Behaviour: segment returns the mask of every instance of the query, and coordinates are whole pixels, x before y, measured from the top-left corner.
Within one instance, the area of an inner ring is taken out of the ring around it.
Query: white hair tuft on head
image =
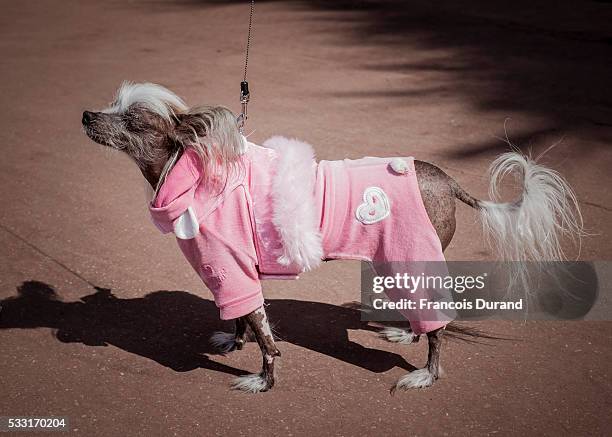
[[[102,112],[111,113],[123,113],[133,104],[139,104],[167,119],[169,119],[174,116],[176,111],[185,112],[188,108],[184,101],[175,94],[163,86],[152,83],[133,83],[128,81],[124,81],[117,92],[114,102],[106,109]]]

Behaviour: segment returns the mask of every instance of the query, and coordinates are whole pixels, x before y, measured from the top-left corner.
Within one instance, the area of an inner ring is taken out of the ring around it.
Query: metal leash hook
[[[247,107],[248,103],[250,99],[250,94],[248,86],[248,82],[246,80],[241,82],[240,87],[240,92],[241,114],[238,116],[237,121],[238,127],[241,134],[244,134],[244,127],[248,118]]]
[[[251,43],[251,36],[253,20],[254,6],[254,0],[251,0],[250,5],[249,23],[245,56],[244,75],[243,80],[240,85],[240,95],[241,113],[237,118],[237,124],[241,135],[244,135],[244,127],[248,118],[247,111],[247,106],[250,99],[250,94],[247,79],[247,73],[250,47]]]

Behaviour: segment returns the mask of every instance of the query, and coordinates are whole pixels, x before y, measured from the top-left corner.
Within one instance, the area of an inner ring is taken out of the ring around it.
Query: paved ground
[[[0,196],[0,298],[5,300],[0,326],[0,415],[67,415],[74,430],[84,435],[356,435],[492,434],[601,435],[609,432],[612,397],[610,375],[612,324],[600,322],[548,323],[480,322],[479,327],[517,339],[485,345],[447,344],[442,351],[447,377],[430,389],[389,396],[388,387],[412,366],[422,366],[426,357],[425,344],[402,348],[382,343],[360,323],[356,312],[339,306],[358,298],[358,263],[331,263],[295,282],[267,284],[271,315],[282,338],[279,385],[271,392],[253,397],[227,390],[233,375],[257,370],[261,358],[254,343],[228,357],[214,356],[206,341],[211,331],[222,327],[209,295],[178,252],[172,239],[161,236],[148,221],[140,172],[126,159],[95,146],[80,131],[80,112],[105,105],[122,79],[157,81],[172,88],[192,103],[215,102],[236,107],[248,13],[247,2],[153,1],[40,1],[2,2],[0,42],[2,97],[0,108]],[[563,173],[576,189],[591,236],[583,243],[583,259],[611,260],[612,168],[611,5],[601,1],[563,7],[556,2],[514,2],[495,6],[482,0],[463,7],[451,2],[258,2],[249,76],[253,93],[251,122],[255,142],[277,132],[311,141],[321,159],[408,153],[439,164],[476,195],[485,196],[484,170],[492,158],[504,148],[504,122],[510,140],[537,153],[558,142],[545,161]],[[448,251],[449,260],[489,258],[472,211],[459,207],[459,233]]]

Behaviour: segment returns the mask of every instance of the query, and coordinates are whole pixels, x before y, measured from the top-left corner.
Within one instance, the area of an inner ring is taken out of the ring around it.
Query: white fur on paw
[[[411,344],[415,338],[415,334],[411,331],[399,328],[393,327],[388,327],[383,329],[379,332],[379,336],[384,339],[390,342],[404,344]]]
[[[434,383],[434,378],[432,374],[425,368],[414,371],[400,378],[395,387],[397,389],[425,388],[430,386]]]
[[[256,393],[267,390],[267,384],[266,380],[262,375],[258,374],[250,374],[248,375],[241,376],[233,380],[231,387],[232,389],[252,393]]]
[[[390,166],[393,171],[398,174],[403,174],[407,173],[409,169],[408,165],[404,159],[398,158],[393,158],[390,162]]]
[[[226,332],[216,331],[210,338],[210,342],[219,352],[224,353],[228,353],[232,351],[235,346],[235,334]]]

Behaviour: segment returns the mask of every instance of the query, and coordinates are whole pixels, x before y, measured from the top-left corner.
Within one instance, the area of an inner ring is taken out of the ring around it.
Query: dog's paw
[[[434,375],[429,372],[427,368],[423,368],[414,371],[400,378],[396,384],[390,391],[394,392],[398,389],[405,389],[403,390],[412,389],[425,388],[431,386],[435,380]]]
[[[252,393],[265,392],[271,388],[267,380],[263,375],[259,374],[249,374],[236,378],[232,383],[231,388],[235,390],[239,390],[245,392]]]
[[[236,348],[236,343],[235,334],[226,332],[216,331],[210,338],[210,342],[213,347],[218,351],[223,354],[228,353],[232,351]]]
[[[394,343],[407,344],[411,344],[415,339],[416,335],[412,331],[394,327],[388,327],[383,329],[379,332],[379,336],[387,341]]]

